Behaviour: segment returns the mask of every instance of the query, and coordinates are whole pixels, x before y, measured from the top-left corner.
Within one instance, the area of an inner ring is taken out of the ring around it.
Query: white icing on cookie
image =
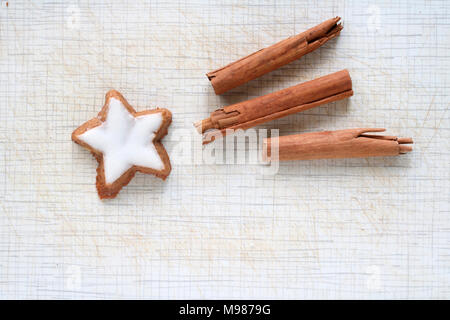
[[[134,165],[160,170],[164,169],[164,164],[157,151],[153,143],[155,133],[161,126],[163,119],[161,112],[134,117],[119,100],[112,98],[109,101],[109,107],[105,122],[98,126],[87,131],[78,137],[93,148],[103,153],[103,158],[106,184],[111,184]]]

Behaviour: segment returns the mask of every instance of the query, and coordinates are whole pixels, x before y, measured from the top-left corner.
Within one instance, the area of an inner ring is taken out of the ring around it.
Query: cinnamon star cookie
[[[167,133],[171,120],[171,112],[166,109],[158,109],[136,112],[119,92],[112,90],[106,94],[106,101],[98,116],[84,123],[72,133],[72,141],[90,150],[98,162],[96,184],[98,194],[101,199],[114,198],[124,186],[129,183],[137,171],[148,174],[152,174],[164,180],[169,175],[171,168],[169,157],[164,147],[160,141]]]

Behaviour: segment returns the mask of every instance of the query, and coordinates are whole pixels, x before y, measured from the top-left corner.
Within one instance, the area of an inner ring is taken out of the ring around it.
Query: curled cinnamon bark
[[[381,156],[395,156],[412,151],[412,147],[405,144],[413,144],[412,138],[398,138],[395,136],[389,136],[366,134],[373,132],[382,132],[386,130],[382,128],[359,128],[334,131],[315,132],[302,134],[291,135],[265,139],[263,147],[263,156],[267,161],[274,160],[279,160],[281,161],[294,160],[327,159],[338,158],[359,158]],[[272,144],[274,144],[274,150],[272,153]],[[274,139],[278,139],[278,141],[271,141]]]
[[[199,133],[206,133],[203,138],[203,144],[211,142],[217,136],[217,132],[205,132],[211,129],[216,129],[221,131],[222,135],[226,135],[226,129],[247,129],[254,126],[295,113],[306,110],[327,103],[343,99],[353,95],[351,78],[347,70],[343,70],[338,72],[331,74],[272,93],[225,107],[212,112],[209,118],[205,119],[194,124]]]
[[[293,61],[315,50],[330,40],[338,36],[343,27],[339,22],[340,17],[335,17],[324,22],[297,35],[281,41],[269,47],[260,50],[217,70],[207,73],[207,77],[211,82],[216,94],[221,94],[227,91],[265,74]]]

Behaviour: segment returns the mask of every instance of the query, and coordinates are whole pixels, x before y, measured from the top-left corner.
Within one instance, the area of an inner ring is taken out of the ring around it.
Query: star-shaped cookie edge
[[[168,132],[168,128],[171,124],[172,116],[169,110],[163,108],[159,108],[137,112],[134,109],[118,91],[114,90],[110,90],[105,96],[105,104],[96,117],[84,123],[72,132],[72,140],[92,152],[98,163],[96,181],[96,185],[98,194],[100,199],[115,198],[121,189],[129,183],[137,172],[141,172],[147,174],[151,174],[161,179],[165,180],[170,173],[171,169],[170,159],[163,145],[160,141]],[[146,167],[142,167],[134,165],[130,168],[116,180],[112,184],[107,184],[105,180],[103,157],[103,153],[95,149],[80,139],[78,137],[87,131],[100,125],[106,121],[110,100],[111,98],[115,98],[123,104],[130,114],[136,117],[156,113],[161,113],[163,120],[160,127],[156,132],[152,142],[156,149],[164,165],[164,169],[158,170]]]

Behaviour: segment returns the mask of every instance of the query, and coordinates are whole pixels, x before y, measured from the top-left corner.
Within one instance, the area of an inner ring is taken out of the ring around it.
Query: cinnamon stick
[[[263,157],[267,160],[279,160],[281,161],[294,160],[327,159],[336,158],[360,158],[380,156],[395,156],[412,151],[412,147],[405,144],[413,144],[412,138],[398,138],[395,136],[389,136],[366,134],[370,132],[382,132],[386,130],[382,128],[359,128],[334,131],[315,132],[302,134],[291,135],[265,139],[263,146]],[[272,140],[278,138],[278,143]],[[274,144],[273,151],[272,153],[272,144]]]
[[[260,50],[217,70],[207,73],[208,80],[210,80],[216,94],[218,95],[283,66],[315,50],[330,40],[338,36],[343,27],[339,22],[340,17],[336,17],[326,21],[295,36],[288,38],[269,47]]]
[[[353,95],[351,78],[347,70],[344,70],[331,74],[272,93],[225,107],[212,112],[209,118],[205,119],[194,124],[200,134],[212,129],[220,130],[222,136],[226,134],[228,129],[247,129],[256,125],[315,107],[323,104],[343,99]],[[207,132],[203,138],[203,144],[213,141],[218,132]]]

